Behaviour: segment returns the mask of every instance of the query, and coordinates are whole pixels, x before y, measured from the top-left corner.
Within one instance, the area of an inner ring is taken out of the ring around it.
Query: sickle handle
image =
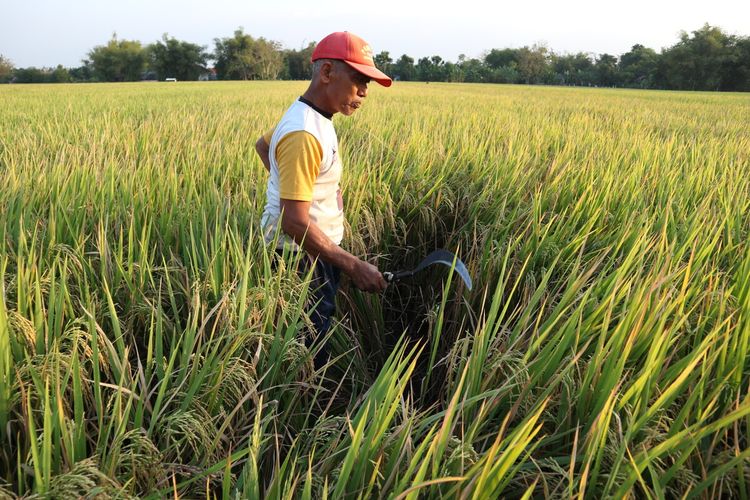
[[[394,273],[388,272],[384,272],[383,275],[384,279],[389,283],[401,280],[401,279],[411,277],[416,273],[413,271],[401,271]]]

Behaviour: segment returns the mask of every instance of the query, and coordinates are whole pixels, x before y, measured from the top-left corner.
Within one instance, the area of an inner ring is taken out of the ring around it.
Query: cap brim
[[[344,60],[349,66],[385,87],[390,87],[392,83],[392,79],[382,72],[375,67],[357,63],[349,62],[351,61]]]

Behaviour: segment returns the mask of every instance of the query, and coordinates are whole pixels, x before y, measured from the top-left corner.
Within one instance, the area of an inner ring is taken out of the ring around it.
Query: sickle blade
[[[420,264],[414,269],[414,273],[418,272],[431,265],[436,264],[442,264],[452,268],[454,267],[454,259],[455,261],[455,270],[464,282],[468,290],[472,290],[472,281],[467,268],[464,263],[451,252],[441,249],[433,252],[420,262]]]

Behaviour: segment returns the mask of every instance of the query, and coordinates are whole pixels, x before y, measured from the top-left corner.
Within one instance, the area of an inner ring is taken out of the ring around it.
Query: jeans
[[[336,296],[340,281],[340,277],[341,273],[340,269],[319,259],[316,261],[306,255],[300,261],[300,267],[298,271],[304,276],[309,270],[310,266],[314,264],[314,268],[310,287],[312,311],[308,311],[318,336],[322,336],[326,334],[331,326],[333,316],[336,310]]]

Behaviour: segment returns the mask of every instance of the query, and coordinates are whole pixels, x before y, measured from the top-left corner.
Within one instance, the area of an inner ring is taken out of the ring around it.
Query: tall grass
[[[458,251],[478,285],[470,293],[443,269],[391,287],[381,297],[362,294],[344,281],[337,326],[307,349],[309,280],[296,274],[293,255],[279,259],[258,234],[267,174],[254,154],[254,141],[304,88],[303,83],[252,83],[8,86],[0,89],[0,391],[0,496],[277,498],[416,497],[747,497],[750,478],[750,262],[749,97],[741,95],[471,85],[399,84],[388,90],[374,89],[356,117],[335,118],[346,168],[343,185],[349,225],[344,246],[388,270],[407,268],[438,246]],[[329,364],[316,370],[311,360],[319,348],[332,354]]]

